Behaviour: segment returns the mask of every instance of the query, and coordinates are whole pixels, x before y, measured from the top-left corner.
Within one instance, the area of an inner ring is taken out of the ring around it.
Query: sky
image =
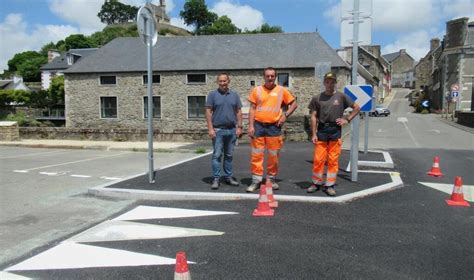
[[[89,35],[104,28],[97,15],[104,1],[100,0],[0,0],[0,72],[7,67],[7,62],[17,53],[30,50],[37,51],[45,44],[59,41],[72,34],[82,34]],[[366,25],[368,32],[371,32],[371,44],[381,46],[382,54],[392,53],[404,48],[417,61],[428,52],[431,38],[442,38],[445,33],[446,21],[462,17],[468,17],[474,22],[474,0],[371,0],[361,0],[361,7],[371,24]],[[352,5],[352,0],[206,0],[207,7],[220,16],[225,15],[231,18],[234,24],[241,29],[255,29],[264,23],[280,26],[286,32],[319,32],[326,41],[334,48],[340,48],[341,17],[347,5]],[[185,26],[179,14],[186,0],[166,0],[167,11],[171,18],[172,24],[192,30],[191,26]],[[137,6],[143,6],[147,0],[121,0],[122,3]]]

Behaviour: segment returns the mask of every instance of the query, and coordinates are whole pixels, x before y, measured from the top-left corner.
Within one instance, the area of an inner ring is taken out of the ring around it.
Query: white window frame
[[[145,104],[145,98],[148,98],[148,96],[144,95],[143,97],[142,95],[142,99],[143,111],[142,109],[143,114],[142,115],[143,119],[148,119],[145,115],[145,110],[148,108],[146,107],[148,103]],[[160,99],[160,117],[153,117],[153,119],[162,119],[162,99],[161,95],[153,95],[152,98],[157,97],[161,98]]]
[[[153,74],[152,77],[152,84],[161,84],[161,74]],[[145,83],[145,77],[149,77],[148,76],[147,74],[143,75],[142,76],[142,81],[143,85],[147,85],[149,83]],[[159,76],[159,82],[155,83],[153,81],[153,76]]]
[[[118,79],[116,75],[99,75],[98,81],[100,86],[117,86],[118,84]],[[115,77],[115,84],[102,84],[101,79],[101,77]]]
[[[106,120],[117,119],[119,118],[119,101],[118,96],[99,96],[99,118],[102,119]],[[101,99],[103,98],[115,98],[116,100],[116,117],[103,117],[102,114],[102,104]]]
[[[206,96],[198,95],[187,95],[186,98],[186,119],[189,120],[202,120],[206,118],[205,113],[205,108]],[[191,97],[200,97],[204,98],[204,112],[203,117],[190,117],[189,114],[189,98]]]
[[[187,73],[186,76],[186,84],[193,85],[197,85],[195,84],[200,85],[207,84],[208,78],[206,73]],[[190,75],[204,75],[205,79],[205,81],[203,82],[189,82],[188,80],[188,76]]]

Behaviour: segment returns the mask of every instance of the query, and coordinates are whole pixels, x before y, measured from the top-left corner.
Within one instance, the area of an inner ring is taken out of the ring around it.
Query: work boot
[[[251,185],[250,185],[246,188],[246,192],[253,192],[261,188],[260,187],[261,182],[257,181],[252,181]]]
[[[211,189],[216,190],[218,189],[220,185],[220,181],[219,178],[215,178],[212,183],[211,188]]]
[[[327,187],[324,187],[323,191],[329,196],[335,196],[336,194],[336,193],[335,189],[331,186]]]
[[[270,183],[271,181],[272,189],[275,190],[279,190],[279,186],[276,182],[276,178],[274,177],[269,177]]]
[[[225,179],[225,183],[231,186],[238,186],[240,185],[238,181],[231,177],[229,177]]]
[[[310,184],[312,185],[307,189],[307,193],[313,193],[319,191],[321,189],[321,185],[314,184]]]

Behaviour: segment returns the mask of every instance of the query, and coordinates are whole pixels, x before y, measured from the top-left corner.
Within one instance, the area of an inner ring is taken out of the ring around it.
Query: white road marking
[[[160,225],[146,224],[124,221],[107,221],[85,231],[67,240],[81,243],[114,241],[135,240],[160,239],[205,236],[216,236],[224,234],[224,232],[213,231],[209,230],[189,228],[184,228]]]
[[[102,176],[99,178],[107,180],[119,180],[123,178],[118,177],[112,177]]]
[[[55,176],[59,174],[55,172],[54,172],[40,172],[38,173],[42,175]]]
[[[439,134],[440,132],[441,134],[440,130],[436,129],[431,129],[433,130],[428,130],[431,132],[432,131]]]
[[[420,184],[431,188],[448,194],[452,194],[454,184],[435,183],[425,182],[417,182],[420,183]],[[462,188],[463,193],[465,200],[472,202],[474,202],[474,185],[463,185]]]
[[[383,132],[382,129],[378,129],[377,132],[379,133]]]
[[[6,269],[6,271],[40,270],[59,269],[68,269],[92,267],[106,267],[135,266],[158,265],[175,265],[175,258],[169,258],[147,254],[137,253],[128,251],[81,244],[66,241],[48,250],[22,262]]]
[[[15,274],[11,273],[5,272],[0,271],[0,279],[5,280],[22,280],[33,279],[31,278],[30,278]]]
[[[7,159],[23,157],[33,156],[40,155],[50,154],[57,153],[65,153],[68,151],[47,151],[49,152],[33,153],[29,154],[25,154],[13,156],[4,157],[0,157],[0,159]]]
[[[397,121],[402,123],[407,131],[411,139],[415,145],[416,147],[420,147],[419,143],[416,140],[414,136],[410,130],[407,124],[408,120],[406,117],[399,117],[398,116]]]
[[[68,162],[57,164],[45,166],[33,168],[27,169],[25,170],[29,171],[34,170],[47,168],[52,167],[60,166],[64,165],[77,163],[89,161],[100,159],[108,158],[113,157],[119,156],[131,153],[133,152],[125,152],[119,154],[107,156],[93,158],[81,160]]]
[[[13,172],[22,173],[27,173],[30,171],[24,170],[13,170]]]
[[[208,211],[200,210],[184,209],[176,208],[160,207],[142,206],[138,206],[132,210],[120,216],[113,219],[113,220],[118,221],[129,220],[127,221],[134,220],[159,219],[181,218],[194,217],[206,216],[219,215],[224,215],[239,214],[236,212]]]
[[[93,176],[85,175],[72,174],[69,176],[73,177],[82,178],[89,178]]]

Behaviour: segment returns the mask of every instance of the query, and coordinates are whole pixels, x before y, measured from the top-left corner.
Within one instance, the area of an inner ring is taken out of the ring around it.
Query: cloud
[[[69,25],[36,25],[32,28],[28,30],[28,25],[21,14],[12,13],[6,16],[3,22],[0,23],[0,34],[3,42],[0,45],[0,71],[8,68],[7,63],[16,53],[32,50],[39,50],[44,45],[50,42],[56,42],[72,34],[79,33],[78,29]]]
[[[185,24],[183,19],[182,18],[178,18],[172,17],[174,18],[170,18],[170,24],[174,26],[180,27],[187,30],[192,32],[195,29],[191,26],[189,26]]]
[[[140,7],[146,4],[147,1],[145,0],[120,0],[120,2],[125,4],[134,6],[139,7]],[[175,8],[175,4],[173,0],[165,0],[166,10],[167,14]],[[154,3],[153,4],[157,5],[161,4],[159,0],[154,0],[150,2]]]
[[[340,27],[341,13],[341,5],[340,3],[336,3],[338,4],[332,6],[328,9],[324,11],[323,16],[329,21],[332,26],[338,28]]]
[[[429,42],[432,37],[430,33],[423,30],[413,32],[404,34],[400,36],[392,43],[387,45],[382,48],[382,53],[385,54],[390,53],[397,52],[401,49],[406,49],[408,54],[413,57],[417,62],[428,53],[429,47]]]
[[[227,15],[237,27],[243,30],[245,29],[252,30],[259,28],[263,24],[265,23],[264,18],[262,12],[251,7],[247,5],[243,5],[235,4],[227,0],[222,0],[224,1],[217,2],[210,10],[220,16]]]
[[[101,22],[97,15],[104,1],[95,1],[73,0],[49,0],[49,7],[52,13],[69,23],[79,26],[78,27],[81,34],[88,35],[100,30],[106,26]]]
[[[474,20],[474,5],[472,1],[473,0],[442,0],[442,13],[446,15],[448,15],[447,16],[449,20],[462,17],[469,17],[471,21]]]

